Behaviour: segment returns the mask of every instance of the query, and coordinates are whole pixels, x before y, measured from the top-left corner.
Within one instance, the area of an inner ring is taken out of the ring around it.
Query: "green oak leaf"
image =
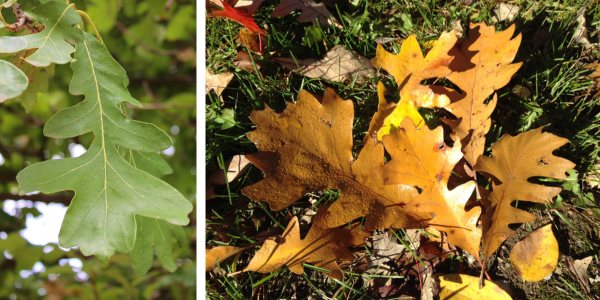
[[[38,49],[24,60],[37,67],[48,67],[51,63],[62,64],[70,63],[72,59],[70,55],[76,49],[70,44],[77,44],[83,40],[83,34],[81,30],[75,26],[82,23],[81,18],[72,5],[67,5],[60,2],[51,1],[27,11],[27,15],[45,25],[45,29],[38,33],[19,37],[3,37],[0,41],[0,53],[13,53],[19,51],[31,49]],[[9,45],[19,43],[20,47]],[[27,42],[23,45],[21,39],[23,39]]]
[[[121,156],[133,166],[138,169],[142,170],[158,178],[168,174],[172,173],[172,169],[166,162],[160,154],[155,152],[146,152],[136,151],[129,149],[118,147],[118,150]]]
[[[172,256],[172,250],[174,246],[183,247],[187,242],[185,232],[181,226],[174,225],[158,219],[139,216],[136,216],[136,221],[137,227],[135,244],[133,249],[130,253],[131,263],[137,276],[142,277],[151,269],[154,255],[153,246],[156,250],[156,253],[162,265],[169,271],[173,272],[177,267],[173,261]],[[159,178],[165,175],[172,173],[172,170],[161,155],[155,152],[146,153],[123,148],[118,148],[119,152],[123,158],[136,168],[146,172],[154,176]],[[126,116],[129,114],[125,111]]]
[[[185,232],[181,226],[174,225],[158,219],[145,217],[138,215],[136,216],[137,230],[136,239],[134,247],[130,253],[131,262],[136,275],[140,277],[145,275],[151,269],[154,255],[153,246],[156,250],[156,254],[164,268],[171,272],[175,271],[177,267],[173,261],[172,250],[174,246],[183,247],[186,243],[186,237]]]
[[[4,60],[0,60],[0,102],[4,102],[5,100],[17,97],[23,93],[26,89],[28,85],[28,79],[26,75],[21,70],[11,63]]]
[[[36,191],[51,193],[67,190],[75,190],[75,195],[66,213],[59,236],[59,244],[66,249],[77,245],[84,255],[95,255],[105,263],[114,252],[128,253],[133,249],[136,233],[136,215],[160,219],[176,225],[186,225],[189,221],[187,215],[192,211],[192,204],[180,193],[165,182],[130,165],[119,153],[116,146],[144,152],[154,152],[168,148],[173,143],[166,133],[154,125],[128,119],[119,108],[120,103],[125,102],[140,105],[138,101],[131,97],[127,88],[129,81],[124,69],[115,61],[104,45],[85,32],[84,40],[76,46],[75,61],[70,65],[74,73],[69,92],[74,95],[85,95],[85,100],[75,106],[61,110],[48,121],[44,129],[44,135],[54,138],[71,138],[93,131],[95,138],[86,153],[79,157],[45,161],[31,165],[20,172],[17,176],[20,194]]]

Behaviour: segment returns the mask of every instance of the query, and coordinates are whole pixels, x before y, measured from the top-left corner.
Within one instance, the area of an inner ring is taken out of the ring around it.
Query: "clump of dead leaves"
[[[458,294],[473,298],[510,299],[509,295],[493,283],[482,267],[481,278],[460,274],[434,274],[431,265],[423,261],[446,256],[458,247],[472,255],[481,267],[505,240],[515,235],[509,224],[530,222],[536,219],[534,215],[510,205],[516,201],[549,203],[562,189],[529,182],[534,177],[565,179],[565,172],[575,167],[573,163],[551,153],[569,141],[538,128],[515,136],[505,135],[491,147],[492,156],[484,155],[486,135],[491,125],[490,117],[498,100],[495,91],[506,85],[522,64],[513,62],[521,41],[521,35],[514,36],[514,25],[501,33],[483,24],[471,24],[468,39],[458,39],[455,31],[443,34],[424,55],[414,35],[403,41],[399,55],[391,54],[379,45],[373,65],[393,75],[399,87],[400,103],[388,103],[384,97],[386,88],[379,82],[379,110],[373,117],[363,148],[355,158],[352,154],[353,141],[354,103],[350,100],[343,100],[330,88],[321,97],[302,90],[296,103],[289,103],[286,110],[279,114],[268,108],[253,112],[250,117],[258,128],[246,136],[259,148],[256,154],[246,155],[247,159],[264,172],[264,180],[242,189],[242,193],[255,201],[266,201],[274,211],[282,210],[308,193],[338,188],[342,195],[329,206],[321,206],[306,237],[301,239],[297,218],[292,219],[278,241],[266,240],[244,271],[273,272],[286,265],[293,273],[302,274],[305,262],[329,271],[327,275],[338,280],[344,279],[338,261],[356,259],[349,248],[362,244],[374,229],[425,229],[444,239],[430,240],[424,236],[418,247],[410,250],[424,299],[438,295],[443,299]],[[535,232],[515,246],[511,259],[518,275],[525,280],[540,280],[553,272],[558,260],[558,245],[549,225]],[[452,131],[453,147],[444,143],[444,128],[429,129],[418,111],[421,106],[443,108],[456,117],[442,120]],[[437,85],[422,85],[423,80],[447,77],[460,91]],[[488,189],[477,184],[480,175],[490,183]],[[391,156],[391,161],[384,163],[385,151]],[[354,221],[364,219],[364,227]],[[390,288],[379,291],[389,294]],[[240,250],[231,248],[233,254]]]

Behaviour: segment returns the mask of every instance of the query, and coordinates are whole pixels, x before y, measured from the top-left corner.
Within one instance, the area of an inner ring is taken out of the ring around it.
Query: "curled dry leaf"
[[[317,3],[313,0],[283,0],[274,10],[271,17],[282,17],[296,10],[301,10],[302,12],[298,18],[298,21],[303,22],[311,22],[317,27],[320,19],[320,25],[324,27],[330,27],[334,25],[341,28],[342,27],[334,16],[328,11],[323,2]]]
[[[208,15],[207,18],[214,17],[225,17],[237,22],[243,26],[249,31],[253,33],[259,33],[267,36],[267,31],[259,27],[255,22],[251,14],[242,9],[236,8],[233,7],[226,2],[224,2],[217,0],[208,0],[224,8],[224,10],[220,11],[215,11]]]
[[[282,58],[273,59],[286,68],[303,75],[312,78],[321,78],[332,81],[341,82],[349,78],[352,79],[356,76],[356,82],[364,82],[374,75],[375,70],[370,60],[361,56],[354,52],[346,50],[343,45],[338,45],[333,48],[321,59],[306,59]]]
[[[565,262],[573,278],[576,279],[585,292],[589,294],[591,291],[589,283],[589,277],[587,271],[588,266],[593,261],[593,255],[588,257],[574,261],[567,257],[565,257]]]
[[[539,281],[545,278],[553,272],[557,266],[559,255],[558,243],[552,231],[551,224],[549,224],[536,230],[528,235],[525,239],[517,243],[511,251],[510,256],[511,263],[517,274],[521,278],[528,281]]]
[[[245,271],[255,271],[263,273],[269,273],[274,272],[286,265],[293,273],[300,274],[304,273],[304,262],[332,271],[326,275],[342,281],[343,276],[336,260],[341,259],[355,259],[354,255],[348,250],[370,234],[365,231],[350,230],[346,227],[328,229],[322,227],[323,214],[325,214],[329,206],[322,206],[319,210],[312,227],[304,239],[300,239],[300,229],[297,217],[293,217],[278,242],[267,240],[251,260]],[[360,223],[355,223],[353,228],[359,227]]]
[[[514,5],[504,2],[500,2],[496,8],[495,7],[494,12],[495,16],[492,17],[492,21],[493,23],[497,23],[499,21],[510,21],[514,19],[518,14],[520,9],[519,6]]]
[[[539,203],[549,203],[562,189],[558,187],[551,187],[532,183],[527,180],[533,177],[548,177],[556,179],[566,179],[565,171],[576,167],[573,163],[565,159],[554,156],[552,152],[569,141],[547,132],[542,133],[543,127],[515,136],[505,135],[491,147],[492,157],[480,156],[474,169],[479,172],[486,173],[493,177],[491,181],[492,191],[488,194],[482,192],[482,203],[486,209],[486,214],[482,216],[483,233],[483,253],[486,258],[493,254],[505,240],[517,234],[507,226],[510,224],[530,222],[535,220],[537,216],[511,206],[511,203],[517,200],[521,200]]]
[[[209,249],[205,249],[206,272],[213,270],[217,265],[217,264],[222,262],[228,258],[237,254],[245,249],[233,246],[219,246],[214,248]]]
[[[343,225],[359,217],[366,216],[365,228],[369,231],[381,228],[416,228],[423,227],[422,216],[407,214],[402,207],[417,195],[416,188],[400,185],[384,186],[381,179],[372,171],[377,167],[384,165],[384,150],[381,144],[375,145],[373,140],[366,143],[355,161],[352,155],[353,142],[352,135],[354,108],[352,101],[342,99],[331,89],[327,89],[323,98],[315,96],[306,91],[301,91],[296,104],[288,103],[287,109],[280,114],[273,112],[267,105],[264,111],[254,111],[249,118],[257,125],[257,130],[248,134],[248,138],[257,145],[258,153],[245,156],[254,164],[265,173],[265,179],[255,184],[242,189],[242,193],[255,201],[263,201],[268,202],[272,210],[279,211],[293,203],[307,193],[331,189],[340,189],[342,195],[332,205],[324,219],[324,227],[331,228]]]
[[[448,66],[453,59],[447,52],[453,47],[457,39],[455,30],[448,33],[444,32],[424,58],[416,37],[412,35],[402,43],[401,50],[398,55],[391,54],[384,49],[382,45],[378,44],[376,57],[371,60],[375,68],[382,68],[393,75],[399,87],[400,101],[396,109],[387,115],[383,112],[377,112],[373,120],[384,119],[383,125],[379,128],[372,124],[366,136],[371,137],[376,131],[379,142],[384,135],[392,133],[398,128],[405,117],[410,116],[416,125],[424,124],[423,120],[416,110],[419,107],[443,107],[450,103],[448,96],[438,94],[446,89],[440,86],[423,86],[419,83],[426,79],[444,77],[452,73]]]
[[[429,221],[429,225],[435,229],[446,232],[448,237],[447,241],[478,257],[482,230],[476,227],[481,211],[481,207],[476,207],[467,212],[465,206],[476,185],[475,181],[470,181],[449,191],[447,185],[450,174],[454,166],[462,157],[459,141],[457,141],[452,149],[445,145],[442,126],[430,131],[426,125],[418,131],[411,119],[407,118],[401,124],[402,128],[392,135],[384,136],[383,143],[392,158],[390,162],[377,169],[386,184],[402,184],[412,186],[417,186],[423,191],[418,196],[406,205],[406,210],[412,213],[425,214],[435,213],[435,217]]]
[[[434,275],[435,279],[439,286],[439,299],[442,300],[465,300],[470,299],[477,300],[481,299],[492,300],[500,300],[513,299],[504,290],[492,282],[486,280],[482,289],[478,288],[479,278],[462,274],[447,274],[445,275]]]
[[[205,68],[205,76],[206,84],[205,82],[206,92],[207,95],[213,89],[219,97],[223,91],[233,78],[233,74],[228,72],[219,74],[213,74]]]
[[[449,67],[453,72],[447,77],[462,90],[463,94],[453,91],[447,94],[452,103],[444,107],[458,118],[457,120],[443,119],[453,130],[455,135],[460,138],[463,148],[463,152],[467,161],[471,166],[475,165],[478,156],[484,153],[485,141],[485,135],[489,131],[491,123],[490,116],[495,108],[497,100],[497,95],[487,104],[485,104],[487,98],[496,90],[506,85],[523,63],[511,64],[516,54],[521,41],[521,34],[511,40],[515,29],[514,25],[504,31],[496,33],[494,27],[481,24],[470,24],[469,38],[458,42],[448,54],[454,58]]]

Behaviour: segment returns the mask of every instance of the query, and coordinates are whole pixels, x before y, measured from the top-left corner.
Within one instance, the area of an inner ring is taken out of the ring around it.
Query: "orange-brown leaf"
[[[220,2],[225,10],[219,11],[215,11],[208,15],[207,18],[214,17],[223,17],[228,18],[239,23],[243,26],[249,31],[253,33],[260,33],[267,36],[267,32],[256,24],[251,14],[242,9],[232,7],[232,6],[225,2]],[[213,0],[210,2],[214,2]]]
[[[491,147],[493,157],[480,156],[474,170],[492,175],[492,192],[488,193],[482,193],[482,202],[486,208],[486,214],[482,217],[483,232],[483,250],[485,257],[491,256],[505,240],[517,234],[507,226],[510,224],[530,222],[535,220],[537,216],[511,206],[511,203],[517,200],[521,200],[539,203],[549,203],[562,189],[558,187],[551,187],[532,183],[527,180],[533,177],[548,177],[558,179],[566,179],[565,171],[576,167],[573,163],[565,159],[555,156],[551,153],[568,142],[568,140],[546,132],[542,133],[543,127],[515,136],[505,135]]]
[[[306,262],[318,267],[332,271],[327,276],[340,280],[344,277],[337,263],[337,259],[355,259],[354,255],[348,250],[354,240],[351,235],[351,231],[346,228],[341,228],[325,229],[315,223],[304,239],[300,239],[300,231],[298,219],[295,216],[289,223],[279,242],[268,240],[264,243],[262,247],[255,255],[245,270],[266,273],[274,272],[286,265],[293,273],[300,274],[304,273],[304,269],[303,264]]]
[[[228,258],[239,253],[245,249],[233,246],[220,246],[209,249],[206,249],[205,252],[206,268],[206,272],[213,270],[218,265],[216,264],[221,263]]]
[[[241,44],[247,47],[252,51],[257,52],[261,52],[261,50],[258,35],[247,30],[241,29],[239,35],[239,40]]]
[[[402,184],[421,187],[422,193],[405,206],[407,211],[418,213],[434,213],[435,217],[429,221],[429,225],[437,230],[446,232],[448,236],[448,242],[461,248],[479,258],[479,245],[481,238],[481,230],[475,227],[481,211],[480,207],[472,208],[469,212],[465,211],[465,205],[472,194],[476,185],[474,181],[470,181],[449,191],[447,185],[450,174],[454,166],[462,157],[459,141],[456,141],[453,149],[446,146],[443,139],[443,130],[441,126],[431,131],[425,126],[418,130],[410,119],[406,118],[401,124],[402,128],[395,133],[384,137],[383,144],[392,157],[391,161],[379,169],[386,184]]]
[[[384,164],[384,150],[381,144],[375,145],[373,140],[368,141],[355,161],[352,156],[352,131],[354,111],[353,103],[348,100],[343,100],[331,89],[327,89],[324,98],[320,99],[305,91],[300,92],[297,103],[289,103],[287,109],[281,114],[274,113],[267,105],[264,111],[254,111],[249,118],[257,125],[257,130],[248,134],[248,138],[256,144],[259,149],[258,153],[246,156],[253,164],[265,173],[265,179],[253,185],[244,188],[241,192],[253,200],[268,202],[273,210],[278,211],[290,205],[307,193],[331,189],[340,189],[342,195],[330,208],[324,222],[327,228],[337,227],[363,216],[367,216],[365,226],[368,231],[378,228],[412,228],[421,226],[418,217],[411,217],[401,208],[417,194],[415,188],[399,185],[385,187],[380,179],[372,173],[375,168]]]
[[[506,85],[523,63],[512,63],[521,41],[521,35],[513,38],[515,27],[514,25],[504,31],[496,33],[494,27],[482,23],[470,25],[469,39],[458,41],[448,54],[455,58],[448,66],[453,72],[447,77],[462,90],[463,94],[453,92],[448,95],[452,103],[444,107],[456,116],[457,120],[443,119],[454,130],[454,134],[460,138],[463,146],[463,152],[467,161],[472,166],[476,163],[477,157],[484,153],[485,141],[485,135],[489,130],[491,123],[490,116],[496,105],[497,95],[486,105],[485,100],[496,90]]]

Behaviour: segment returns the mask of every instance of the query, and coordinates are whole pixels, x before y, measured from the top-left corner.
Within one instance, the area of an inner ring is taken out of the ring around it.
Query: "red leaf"
[[[259,33],[267,36],[266,30],[260,28],[255,22],[251,14],[242,9],[234,8],[225,2],[221,2],[222,5],[224,9],[223,11],[217,11],[212,13],[207,17],[223,17],[231,19],[239,23],[245,27],[249,31],[253,33]],[[216,2],[211,0],[211,2],[216,3]]]

